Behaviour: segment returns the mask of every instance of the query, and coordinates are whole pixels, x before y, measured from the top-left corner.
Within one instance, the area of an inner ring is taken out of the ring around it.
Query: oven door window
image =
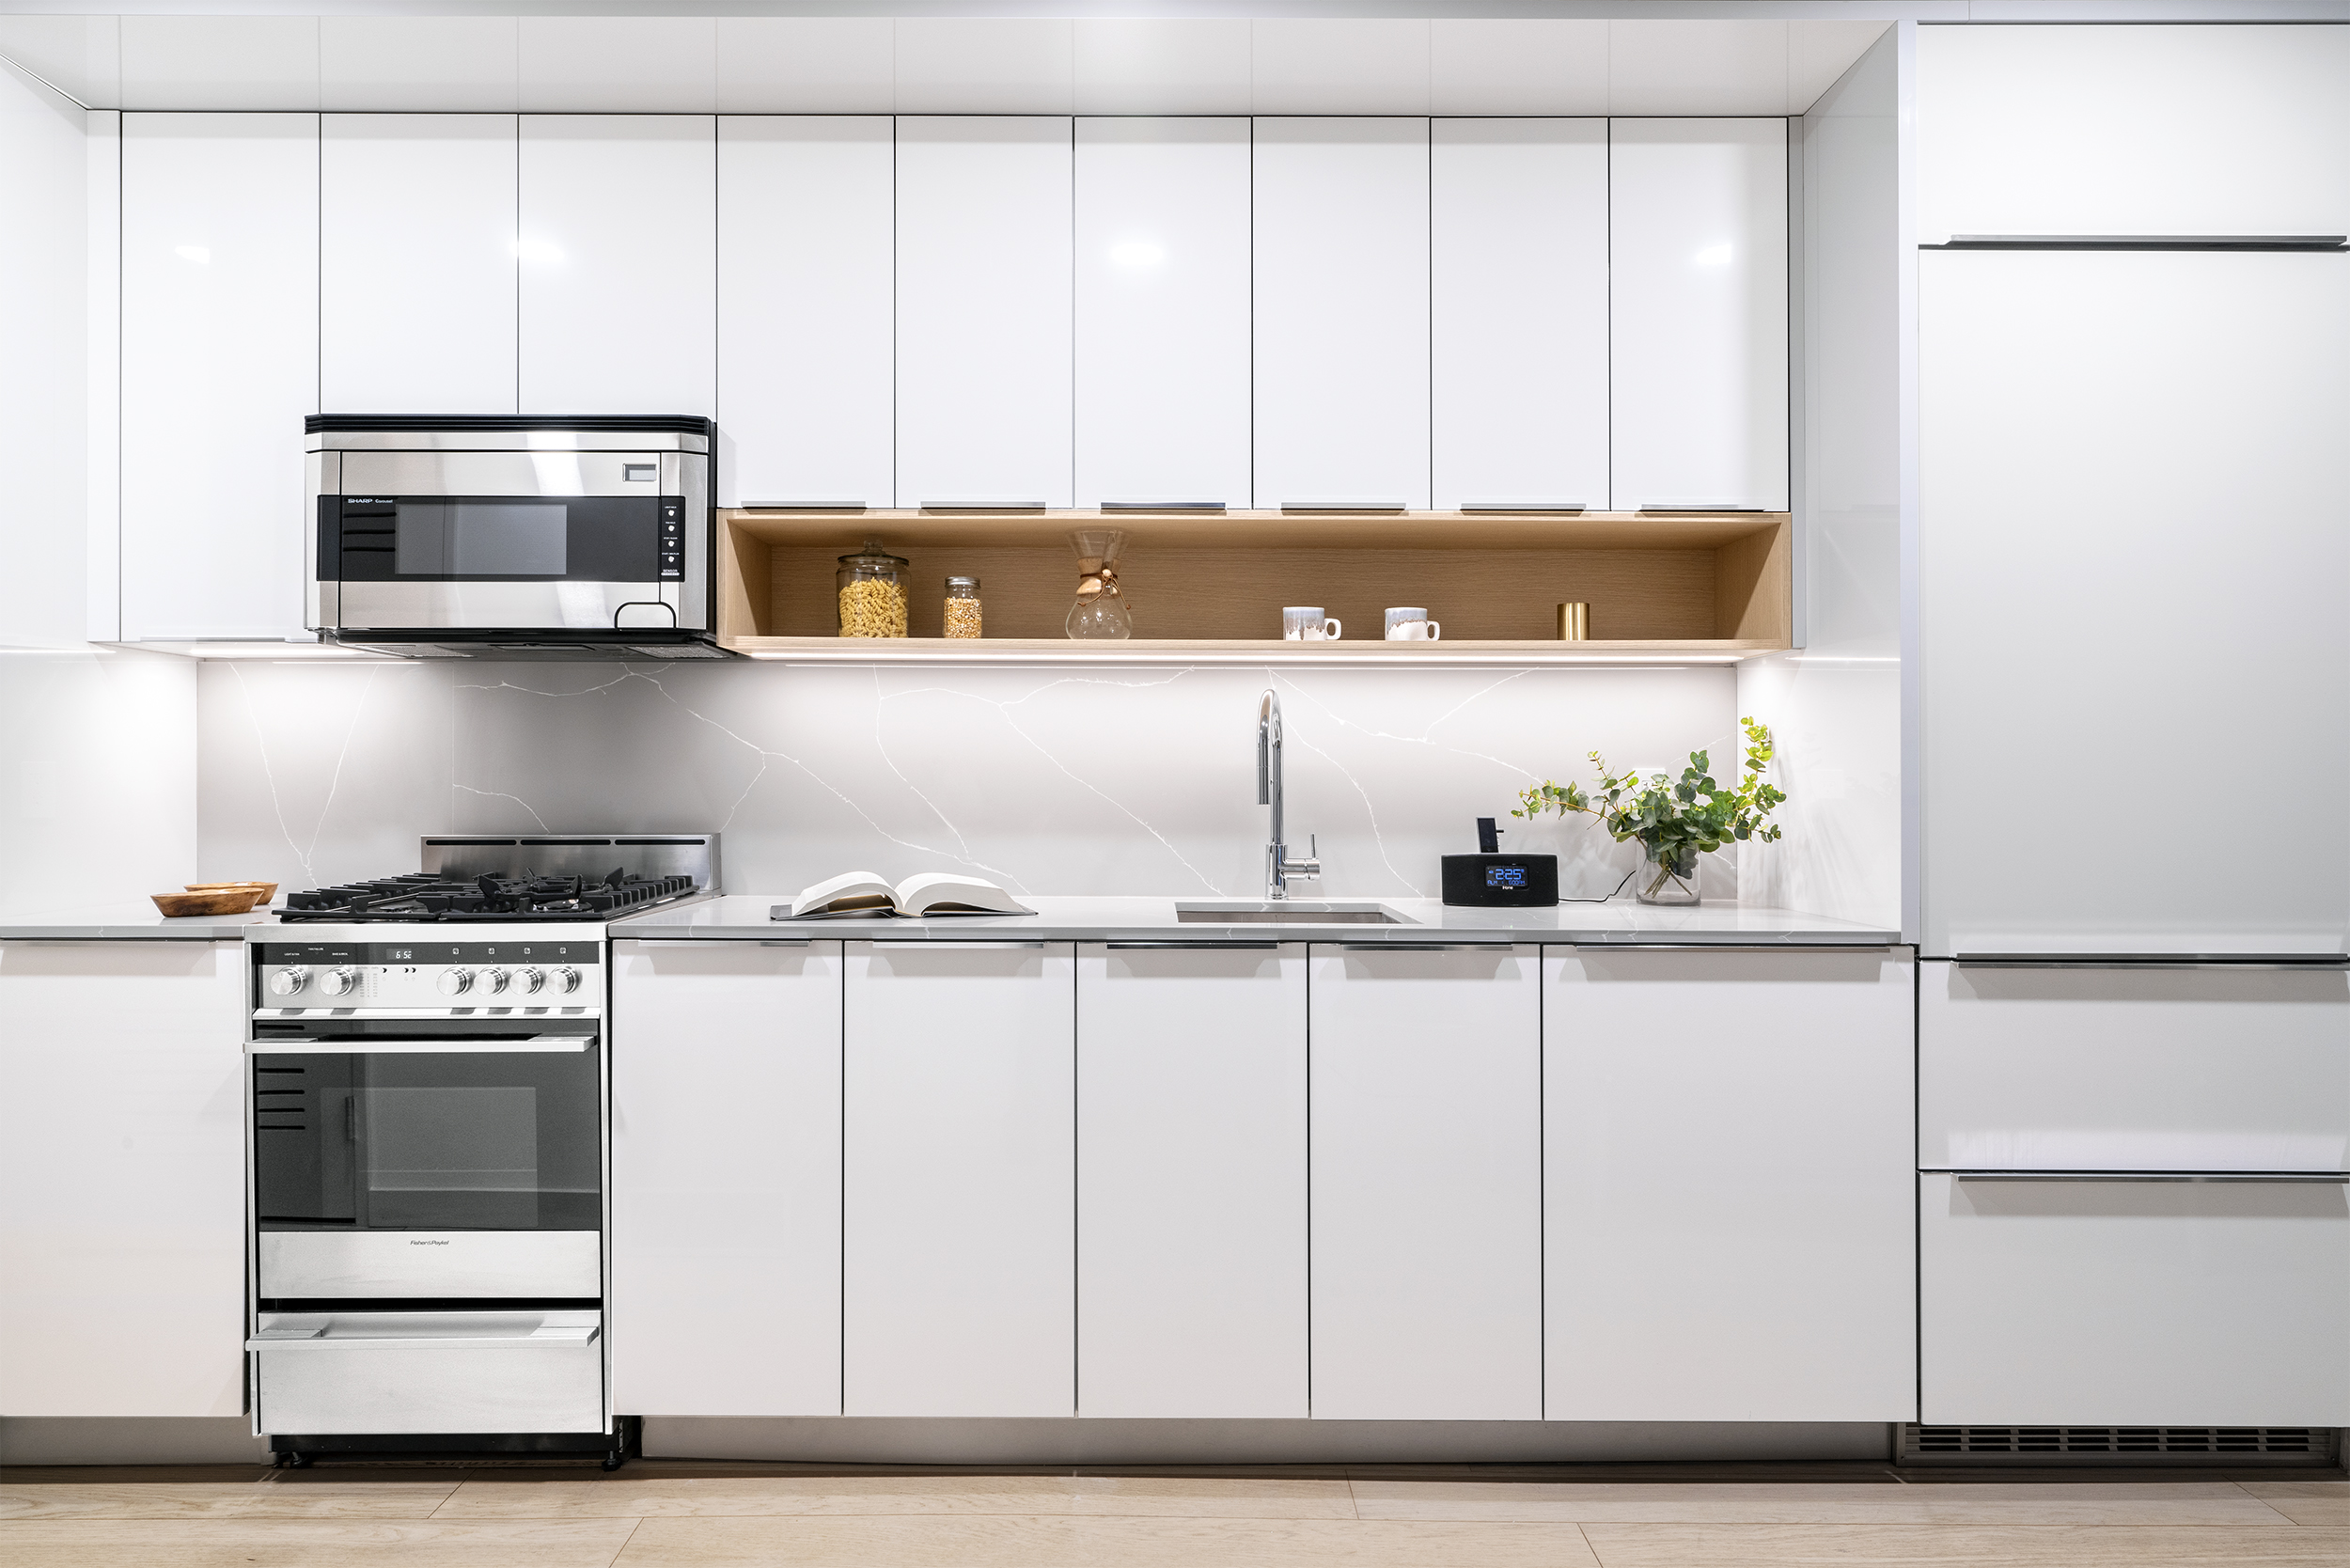
[[[256,1055],[256,1208],[263,1229],[332,1227],[366,1230],[596,1230],[601,1224],[601,1121],[597,1054],[592,1046],[580,1052]]]

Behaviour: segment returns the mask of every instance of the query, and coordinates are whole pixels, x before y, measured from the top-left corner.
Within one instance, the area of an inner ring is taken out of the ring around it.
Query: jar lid
[[[950,575],[946,578],[946,587],[951,589],[959,587],[976,589],[979,588],[979,580],[974,576],[958,576]]]
[[[838,563],[847,566],[903,568],[909,564],[906,558],[887,553],[878,538],[868,538],[858,553],[838,557]]]

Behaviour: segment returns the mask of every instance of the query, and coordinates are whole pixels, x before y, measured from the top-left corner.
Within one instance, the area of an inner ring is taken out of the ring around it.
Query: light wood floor
[[[8,1568],[1776,1568],[1779,1565],[1935,1564],[1952,1568],[2179,1568],[2205,1564],[2350,1566],[2350,1481],[2339,1471],[2062,1473],[1896,1471],[1888,1466],[1346,1466],[1231,1470],[895,1471],[637,1460],[615,1475],[570,1466],[227,1467],[12,1469],[0,1476],[0,1564]]]

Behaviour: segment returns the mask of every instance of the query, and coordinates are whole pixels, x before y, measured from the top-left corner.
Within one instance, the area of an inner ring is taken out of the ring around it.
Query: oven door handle
[[[587,1036],[576,1039],[511,1041],[476,1038],[453,1039],[444,1042],[362,1042],[276,1039],[247,1043],[245,1049],[249,1055],[282,1054],[314,1055],[478,1054],[502,1053],[585,1053],[594,1042]]]

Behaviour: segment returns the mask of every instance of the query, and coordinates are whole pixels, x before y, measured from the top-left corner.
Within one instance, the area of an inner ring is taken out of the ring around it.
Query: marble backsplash
[[[1474,817],[1500,817],[1506,848],[1560,853],[1562,893],[1595,898],[1618,886],[1635,856],[1581,820],[1533,825],[1509,820],[1516,792],[1544,777],[1589,780],[1591,749],[1617,764],[1678,768],[1693,747],[1734,767],[1736,682],[1730,666],[1446,670],[705,666],[311,662],[209,662],[200,672],[199,862],[202,876],[271,878],[296,888],[415,868],[418,836],[437,832],[721,830],[728,888],[785,894],[838,870],[970,870],[1026,894],[1250,895],[1261,889],[1266,811],[1255,803],[1254,729],[1260,692],[1279,692],[1287,724],[1289,831],[1295,845],[1317,834],[1330,896],[1435,896],[1439,854],[1475,849]],[[1734,896],[1736,866],[1707,856],[1706,895]]]

